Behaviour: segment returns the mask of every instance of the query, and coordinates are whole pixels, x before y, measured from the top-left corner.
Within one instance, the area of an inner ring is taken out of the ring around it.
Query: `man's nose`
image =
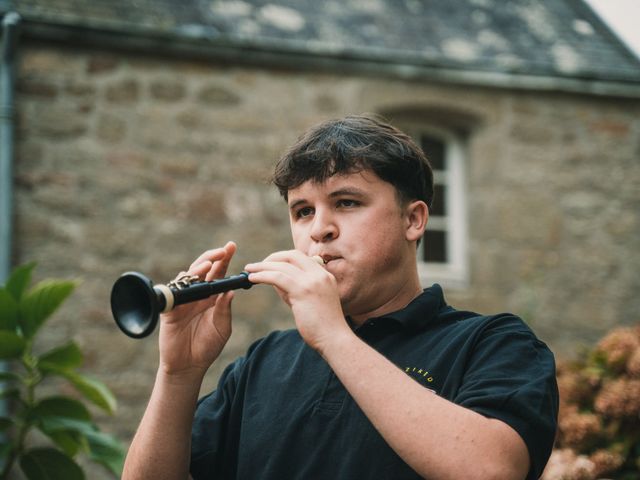
[[[323,242],[332,240],[338,237],[339,231],[338,227],[333,216],[330,212],[317,210],[314,216],[313,222],[310,233],[312,239],[317,242]]]

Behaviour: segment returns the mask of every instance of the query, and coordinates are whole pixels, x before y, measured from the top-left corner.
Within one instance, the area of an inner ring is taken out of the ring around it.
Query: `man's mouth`
[[[325,255],[320,255],[325,265],[332,261],[336,260],[336,259],[340,258],[340,257],[329,255],[323,254]]]

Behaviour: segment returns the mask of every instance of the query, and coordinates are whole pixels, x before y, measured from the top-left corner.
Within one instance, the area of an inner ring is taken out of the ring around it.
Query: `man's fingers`
[[[187,273],[190,275],[197,275],[202,279],[207,281],[224,276],[233,255],[235,254],[237,247],[234,242],[229,242],[223,247],[208,250],[204,252],[191,264]],[[180,275],[185,274],[182,271]]]
[[[252,283],[261,284],[269,284],[279,289],[284,292],[288,292],[293,284],[292,277],[285,272],[280,270],[260,270],[249,275],[249,279]]]
[[[271,262],[282,262],[291,264],[296,266],[299,268],[303,268],[310,265],[309,261],[311,260],[318,264],[322,265],[325,263],[320,256],[316,256],[310,257],[297,250],[289,250],[287,251],[281,251],[273,253],[267,257],[260,263]]]
[[[201,263],[190,267],[189,271],[185,273],[181,272],[179,276],[186,274],[187,275],[195,275],[200,278],[204,278],[204,277],[210,269],[213,264],[209,261],[205,261]]]
[[[296,265],[287,262],[274,260],[264,260],[264,261],[252,263],[246,265],[245,270],[250,272],[254,271],[271,270],[290,270],[298,268]]]
[[[212,263],[221,259],[226,255],[226,251],[222,248],[218,248],[214,249],[208,250],[201,254],[197,259],[193,261],[189,268],[190,270],[198,266],[207,261]]]
[[[216,308],[213,314],[213,324],[219,335],[223,338],[228,339],[231,334],[231,306],[234,295],[234,291],[228,291],[219,296],[216,303]]]
[[[213,263],[217,261],[226,261],[227,265],[233,255],[237,249],[236,243],[230,241],[223,247],[208,250],[204,252],[191,264],[190,269],[191,269],[207,261]]]
[[[208,281],[218,278],[222,278],[225,275],[230,262],[237,249],[236,245],[232,242],[228,242],[223,248],[224,254],[222,258],[215,262],[213,264],[211,268],[204,279]]]

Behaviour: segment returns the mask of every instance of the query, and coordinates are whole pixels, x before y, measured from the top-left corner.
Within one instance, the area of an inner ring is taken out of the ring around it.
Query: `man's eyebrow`
[[[330,193],[329,196],[330,198],[335,197],[347,195],[348,196],[365,197],[367,192],[357,188],[349,187],[339,189]]]
[[[353,187],[346,187],[331,192],[329,194],[329,198],[332,198],[344,196],[349,196],[362,198],[367,196],[366,191]],[[303,204],[308,203],[308,200],[304,198],[300,198],[292,201],[288,206],[289,209],[292,210]]]
[[[299,205],[307,203],[307,200],[305,199],[299,199],[294,201],[288,205],[289,210],[293,210]]]

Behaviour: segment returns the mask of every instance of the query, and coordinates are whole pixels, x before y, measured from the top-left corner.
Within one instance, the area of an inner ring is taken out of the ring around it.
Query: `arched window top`
[[[462,137],[466,137],[470,135],[472,131],[480,127],[483,122],[483,114],[469,109],[463,109],[456,107],[437,105],[428,105],[420,106],[412,105],[410,106],[395,106],[391,108],[384,108],[379,111],[381,115],[393,124],[420,124],[442,129],[452,134]]]

